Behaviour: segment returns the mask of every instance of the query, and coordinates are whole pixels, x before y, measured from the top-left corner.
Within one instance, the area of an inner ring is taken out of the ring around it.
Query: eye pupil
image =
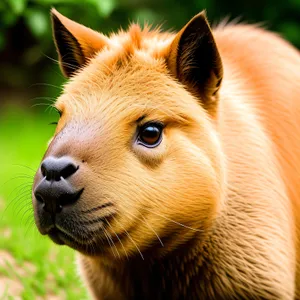
[[[149,124],[142,127],[142,129],[140,131],[139,140],[146,146],[157,146],[161,139],[162,126],[158,124]]]

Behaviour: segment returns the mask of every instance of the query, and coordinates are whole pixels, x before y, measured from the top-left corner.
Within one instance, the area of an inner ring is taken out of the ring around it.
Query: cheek
[[[110,165],[111,167],[106,166],[104,171],[93,174],[93,179],[88,179],[88,183],[89,189],[85,195],[86,197],[86,204],[91,207],[95,207],[101,203],[111,202],[116,213],[110,222],[114,231],[118,234],[124,232],[124,228],[128,231],[135,224],[140,216],[140,207],[144,205],[142,202],[144,198],[144,194],[147,190],[147,183],[138,169],[136,165],[132,166],[127,162],[125,157],[123,157],[124,161],[123,164],[118,163],[117,166],[112,164]]]
[[[166,173],[163,180],[161,181],[162,189],[161,197],[163,197],[164,207],[165,213],[173,214],[177,214],[183,218],[181,219],[189,219],[193,216],[197,216],[201,218],[209,218],[211,214],[215,214],[218,204],[220,195],[219,194],[220,186],[219,188],[218,179],[213,168],[207,163],[206,159],[199,160],[199,154],[198,159],[193,161],[194,157],[189,156],[186,160],[182,159],[178,161],[177,167],[173,168],[172,173]]]
[[[177,136],[173,145],[169,144],[164,153],[164,158],[158,166],[150,166],[139,158],[136,153],[124,153],[121,161],[116,159],[106,161],[106,165],[101,167],[101,171],[94,170],[87,176],[89,189],[86,194],[86,200],[89,206],[93,206],[106,198],[114,202],[117,212],[117,221],[114,225],[114,230],[118,233],[124,231],[124,227],[128,229],[140,218],[151,215],[155,219],[160,220],[158,227],[163,227],[165,222],[159,215],[193,226],[207,227],[217,214],[222,200],[222,172],[216,166],[215,162],[218,155],[218,148],[210,145],[214,151],[201,148],[183,137]],[[201,146],[205,143],[201,140]]]
[[[209,227],[220,209],[223,199],[223,184],[222,173],[219,168],[215,168],[215,157],[218,151],[217,147],[212,159],[203,151],[194,144],[187,141],[180,145],[177,138],[177,146],[172,148],[173,149],[159,169],[160,175],[150,181],[152,193],[151,206],[159,213],[181,222],[194,226]]]

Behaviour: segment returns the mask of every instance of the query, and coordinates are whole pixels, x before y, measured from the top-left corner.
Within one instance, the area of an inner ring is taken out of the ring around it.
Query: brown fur
[[[95,235],[86,238],[82,232],[83,246],[66,241],[65,243],[81,252],[78,256],[80,271],[92,295],[98,299],[300,299],[300,253],[299,249],[300,193],[300,55],[292,46],[276,35],[250,25],[228,25],[213,29],[213,35],[221,60],[215,66],[220,72],[206,81],[199,95],[193,82],[180,78],[178,71],[178,44],[184,29],[176,35],[143,29],[133,23],[127,32],[122,31],[107,38],[99,34],[99,43],[92,30],[88,30],[53,11],[82,47],[81,65],[72,76],[56,106],[62,113],[56,132],[46,154],[56,156],[69,155],[82,162],[79,175],[74,178],[73,183],[86,189],[78,202],[73,218],[87,221],[89,233],[99,229],[96,223],[88,223],[104,215],[110,219],[105,229],[107,242]],[[133,143],[137,120],[143,117],[143,121],[160,120],[165,124],[162,143],[156,148],[146,149]],[[112,206],[100,210],[93,209],[109,202]],[[221,87],[217,85],[222,68],[223,76]],[[184,74],[191,70],[186,62]]]

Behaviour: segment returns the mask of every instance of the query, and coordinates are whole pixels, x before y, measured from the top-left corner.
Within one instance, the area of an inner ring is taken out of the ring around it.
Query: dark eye
[[[151,122],[144,125],[139,129],[137,141],[138,143],[150,148],[151,148],[155,147],[159,145],[162,139],[162,132],[163,128],[162,124],[158,123]]]

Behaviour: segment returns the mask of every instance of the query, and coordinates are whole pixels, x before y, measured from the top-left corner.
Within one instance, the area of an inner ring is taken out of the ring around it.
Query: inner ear
[[[211,106],[216,99],[216,95],[221,84],[223,72],[221,59],[212,33],[204,12],[202,12],[195,16],[175,37],[170,47],[169,55],[167,59],[168,65],[171,71],[178,79],[180,81],[187,86],[190,91],[200,97],[205,107]]]
[[[57,49],[61,69],[63,73],[66,77],[69,77],[85,63],[85,58],[82,50],[79,43],[73,35],[69,32],[56,15],[52,15],[52,22],[54,37],[55,44]]]
[[[71,20],[62,15],[54,9],[52,9],[51,14],[53,34],[54,40],[58,54],[60,65],[62,72],[66,77],[70,77],[98,52],[106,45],[108,45],[108,39],[103,35],[93,30]]]

